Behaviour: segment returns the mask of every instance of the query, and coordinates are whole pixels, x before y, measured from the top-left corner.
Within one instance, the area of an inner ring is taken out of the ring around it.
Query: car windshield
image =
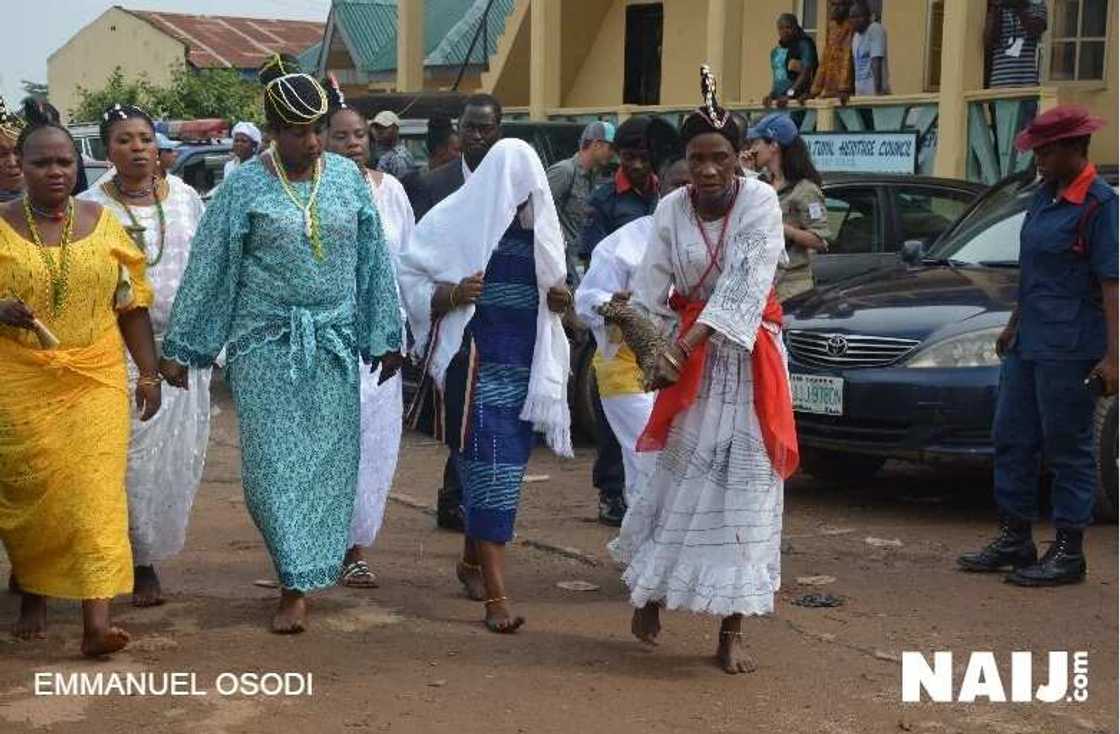
[[[1021,182],[992,190],[937,243],[928,255],[929,259],[965,264],[1004,266],[1017,264],[1019,255],[1019,235],[1026,210],[1035,191],[1035,187]]]

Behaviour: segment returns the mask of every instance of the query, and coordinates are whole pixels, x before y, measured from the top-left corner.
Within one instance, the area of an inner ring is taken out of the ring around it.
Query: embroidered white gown
[[[379,386],[380,373],[371,374],[368,369],[361,369],[361,448],[357,495],[349,533],[349,546],[368,546],[372,544],[383,521],[384,511],[397,464],[403,424],[403,385],[400,373]],[[401,250],[410,237],[415,226],[414,214],[402,184],[393,175],[383,174],[380,185],[376,184],[367,171],[367,180],[378,211],[395,270],[399,273],[399,257]]]
[[[190,512],[203,473],[210,427],[210,393],[211,369],[189,369],[189,390],[180,390],[164,384],[160,411],[149,422],[139,422],[134,405],[127,475],[130,538],[134,565],[150,565],[176,555],[184,547]],[[158,263],[148,267],[147,274],[156,294],[149,313],[158,346],[168,327],[171,308],[190,255],[191,243],[205,208],[197,192],[175,175],[168,175],[169,193],[163,204],[166,223],[164,249]],[[155,259],[159,250],[159,219],[157,206],[129,206],[140,225],[144,227],[148,262]],[[106,193],[101,185],[80,194],[79,198],[95,201],[114,213],[125,228],[132,224],[122,205]],[[131,395],[139,373],[130,357],[127,361]]]
[[[780,545],[784,483],[773,467],[765,448],[754,408],[751,356],[784,242],[780,207],[773,188],[756,180],[740,179],[741,194],[733,208],[719,267],[696,295],[708,301],[698,321],[713,328],[699,394],[690,408],[676,416],[655,470],[645,486],[639,487],[611,551],[618,561],[628,564],[623,576],[635,608],[659,601],[668,606],[721,616],[771,614],[780,584]],[[632,302],[660,322],[674,337],[679,317],[666,306],[672,288],[688,295],[708,268],[709,256],[688,198],[688,188],[681,188],[663,199],[654,215],[654,232],[635,280]],[[719,239],[722,222],[705,223],[708,239],[714,245]],[[767,326],[765,334],[781,347],[780,330]]]

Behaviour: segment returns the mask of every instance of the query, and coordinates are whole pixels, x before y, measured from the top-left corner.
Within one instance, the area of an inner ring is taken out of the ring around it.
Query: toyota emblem
[[[829,356],[834,357],[842,357],[847,353],[849,345],[847,339],[841,335],[831,335],[826,344],[826,350]]]

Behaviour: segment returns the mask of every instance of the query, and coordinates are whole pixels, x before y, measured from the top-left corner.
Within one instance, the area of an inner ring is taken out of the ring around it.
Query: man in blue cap
[[[586,217],[588,200],[602,172],[613,158],[614,125],[604,121],[596,121],[587,125],[581,134],[579,150],[570,158],[559,161],[547,169],[547,177],[565,239],[569,285],[574,288],[578,285],[580,278],[579,256],[581,251],[581,239]]]

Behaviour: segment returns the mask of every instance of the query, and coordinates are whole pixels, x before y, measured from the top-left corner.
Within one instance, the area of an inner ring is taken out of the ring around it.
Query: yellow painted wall
[[[506,107],[521,107],[529,105],[530,87],[530,51],[531,47],[530,30],[530,0],[518,0],[513,11],[507,18],[494,54],[490,56],[488,69],[480,75],[480,88],[497,96]]]
[[[776,20],[781,13],[798,11],[795,0],[746,0],[742,19],[741,72],[740,90],[736,101],[758,105],[771,88],[771,72],[769,66],[770,52],[777,42]]]
[[[1099,164],[1117,164],[1120,153],[1118,149],[1118,100],[1117,87],[1120,82],[1117,77],[1118,69],[1118,34],[1118,14],[1115,6],[1120,0],[1111,0],[1105,67],[1105,80],[1100,83],[1058,85],[1060,102],[1081,104],[1089,108],[1092,113],[1108,120],[1107,126],[1093,135],[1090,151],[1090,159]]]
[[[185,63],[185,45],[160,31],[144,21],[118,8],[111,8],[81,30],[48,58],[48,83],[50,90],[50,100],[62,113],[64,120],[69,119],[69,111],[79,103],[78,86],[95,89],[104,84],[116,67],[120,66],[127,76],[135,79],[142,71],[152,83],[161,84],[170,82],[170,69],[175,65]]]
[[[887,34],[889,74],[892,93],[904,95],[923,93],[925,69],[928,21],[927,0],[886,0],[883,4],[883,14],[882,23]],[[979,34],[983,29],[976,29]]]
[[[563,105],[571,107],[612,106],[621,105],[623,101],[623,72],[626,0],[603,0],[604,4],[610,3],[597,28],[582,24],[564,29],[565,38],[573,34],[592,34],[594,38],[570,86],[562,96]]]
[[[706,61],[707,5],[706,0],[664,0],[663,44],[661,78],[661,105],[693,105],[699,103],[699,66]]]

